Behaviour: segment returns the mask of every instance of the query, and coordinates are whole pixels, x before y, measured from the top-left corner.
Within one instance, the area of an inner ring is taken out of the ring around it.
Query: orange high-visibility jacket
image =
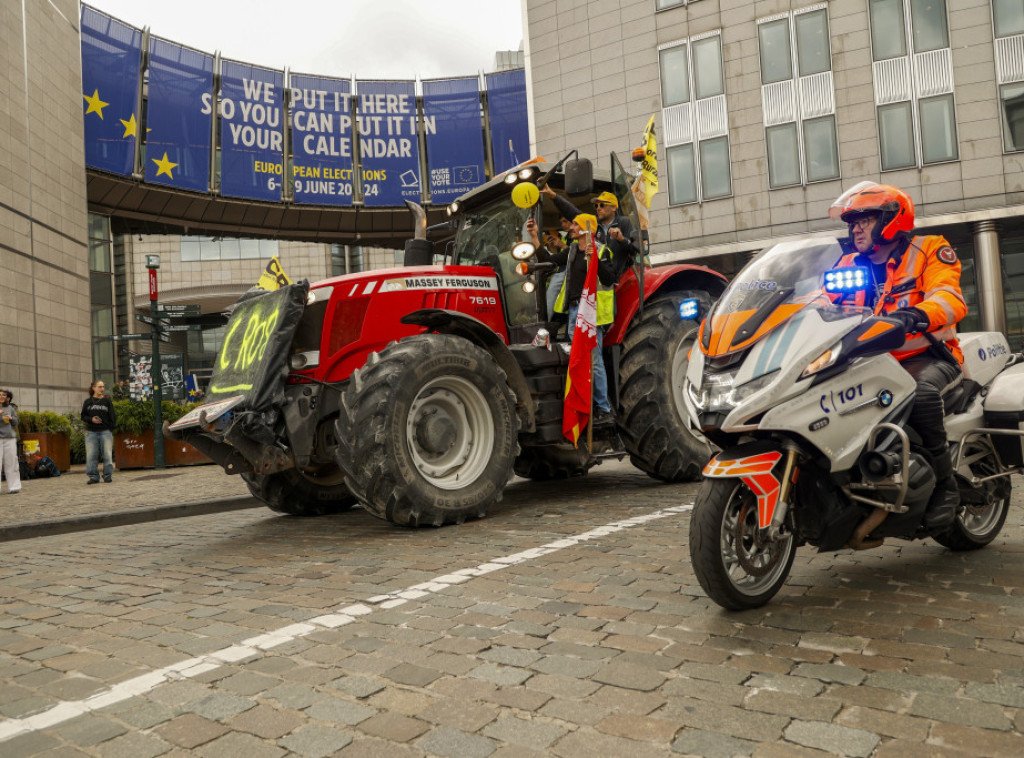
[[[929,320],[929,332],[939,339],[944,341],[962,365],[963,357],[956,335],[955,325],[966,315],[968,309],[960,287],[961,263],[947,240],[942,235],[914,236],[901,257],[890,257],[886,264],[886,279],[883,292],[875,305],[874,314],[880,315],[904,308],[915,307],[925,313]],[[903,348],[892,353],[900,361],[928,350],[930,344],[924,336],[919,335],[907,340]],[[845,255],[839,262],[838,267],[857,265],[854,260],[860,253]],[[855,297],[855,305],[866,306],[866,293],[860,290]]]

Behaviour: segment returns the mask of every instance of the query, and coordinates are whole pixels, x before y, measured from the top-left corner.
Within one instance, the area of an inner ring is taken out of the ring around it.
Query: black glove
[[[887,314],[884,317],[900,322],[903,326],[906,333],[911,334],[927,331],[930,320],[926,313],[919,309],[914,307],[910,307],[897,310]]]

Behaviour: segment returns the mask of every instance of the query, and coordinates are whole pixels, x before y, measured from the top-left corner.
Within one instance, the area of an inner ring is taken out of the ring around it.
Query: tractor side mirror
[[[566,162],[564,169],[566,194],[571,195],[589,194],[593,192],[593,164],[589,159],[581,158]]]

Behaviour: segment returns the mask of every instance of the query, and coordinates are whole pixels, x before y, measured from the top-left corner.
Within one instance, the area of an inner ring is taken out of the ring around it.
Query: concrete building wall
[[[959,160],[898,171],[881,171],[867,2],[827,2],[841,174],[839,179],[770,190],[756,20],[821,4],[806,0],[696,0],[657,12],[655,0],[525,0],[528,20],[526,48],[536,152],[553,160],[572,148],[602,164],[613,149],[626,158],[651,114],[656,113],[659,134],[664,134],[658,47],[708,32],[721,31],[733,189],[731,197],[670,207],[663,143],[659,138],[662,191],[654,198],[651,237],[655,262],[754,250],[775,236],[840,230],[825,217],[829,203],[845,189],[864,179],[902,186],[917,201],[919,222],[970,223],[990,216],[1015,217],[1024,214],[1024,153],[1003,153],[990,0],[947,0]]]
[[[84,160],[78,0],[50,0],[43,2],[0,0],[0,98],[4,103],[0,116],[0,285],[0,385],[12,390],[21,409],[77,410],[85,396],[91,373],[89,261]]]

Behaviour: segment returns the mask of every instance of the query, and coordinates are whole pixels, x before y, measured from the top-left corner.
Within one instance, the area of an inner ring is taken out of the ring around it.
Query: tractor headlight
[[[533,293],[536,289],[535,283],[532,280],[528,280],[522,283],[522,289],[525,293],[529,294]]]
[[[447,215],[451,216],[457,213],[459,209],[459,203],[456,201],[450,204],[447,209]]]
[[[526,260],[532,257],[537,250],[531,242],[520,242],[512,248],[511,254],[514,259],[522,261]]]
[[[534,174],[534,170],[531,168],[526,168],[519,171],[518,175],[520,179],[525,180],[530,179]]]
[[[518,177],[516,173],[512,172],[505,177],[504,182],[509,185],[516,183]]]

